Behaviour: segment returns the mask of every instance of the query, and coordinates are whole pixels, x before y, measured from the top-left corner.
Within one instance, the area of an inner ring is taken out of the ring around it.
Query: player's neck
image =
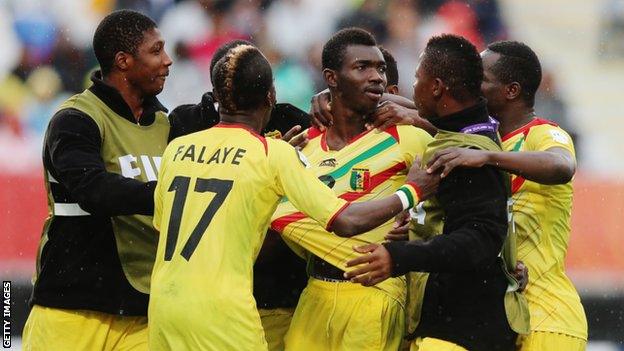
[[[469,99],[466,101],[459,101],[452,98],[446,97],[442,97],[438,102],[436,108],[436,115],[442,117],[442,118],[446,116],[451,115],[477,105],[479,103],[479,99]]]
[[[262,129],[262,118],[260,115],[253,113],[242,113],[228,114],[221,111],[219,112],[220,118],[220,122],[227,124],[237,124],[242,125],[247,128],[253,130],[259,134]]]
[[[351,109],[344,105],[340,99],[334,99],[332,102],[333,125],[327,129],[326,140],[328,147],[332,150],[340,150],[349,143],[349,141],[366,130],[366,116]]]
[[[116,89],[120,94],[130,109],[136,121],[138,122],[143,112],[144,95],[125,78],[121,74],[111,73],[103,78],[103,81],[108,85]]]
[[[535,117],[534,108],[523,105],[513,105],[509,104],[497,117],[500,123],[500,129],[499,131],[501,136],[506,135],[522,127],[532,121]]]

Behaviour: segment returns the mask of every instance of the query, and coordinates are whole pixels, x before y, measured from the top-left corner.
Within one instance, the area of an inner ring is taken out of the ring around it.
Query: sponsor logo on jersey
[[[329,158],[331,159],[326,159],[320,162],[319,167],[324,167],[322,166],[331,167],[335,167],[337,164],[337,162],[335,158]]]

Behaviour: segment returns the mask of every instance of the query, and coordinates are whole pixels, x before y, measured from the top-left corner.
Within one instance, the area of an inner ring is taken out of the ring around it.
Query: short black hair
[[[242,45],[248,45],[255,46],[247,40],[237,39],[228,42],[220,46],[214,53],[211,60],[210,65],[210,76],[212,81],[212,72],[216,64],[221,58],[227,54],[229,50],[237,46]]]
[[[519,83],[521,87],[522,97],[526,103],[533,107],[535,96],[542,79],[542,70],[540,62],[534,51],[524,43],[516,41],[499,41],[488,45],[487,50],[491,51],[501,56],[492,68],[493,73],[500,82],[504,84],[509,84],[513,82]]]
[[[386,71],[387,85],[399,85],[399,76],[398,72],[397,63],[395,59],[391,53],[383,47],[379,45],[379,48],[383,55],[386,66]]]
[[[481,97],[481,86],[483,79],[483,67],[482,60],[475,46],[466,39],[460,36],[448,34],[432,37],[427,43],[421,63],[422,68],[430,75],[443,81],[447,86],[452,97],[459,101],[465,101],[476,98]]]
[[[138,47],[143,40],[145,31],[152,29],[157,27],[156,23],[149,17],[139,12],[131,10],[119,10],[111,13],[104,18],[99,24],[95,32],[93,39],[93,48],[103,74],[108,74],[112,68],[115,56],[120,51],[135,55]]]
[[[261,106],[273,84],[273,78],[271,66],[262,53],[255,47],[251,45],[239,45],[229,50],[216,64],[212,73],[212,80],[214,84],[213,90],[217,97],[221,108],[230,113],[237,111],[243,111],[253,109]]]
[[[324,45],[322,53],[322,68],[325,69],[339,70],[343,63],[346,50],[347,47],[353,45],[376,46],[377,44],[375,38],[367,31],[363,29],[355,27],[349,27],[341,30],[335,33]]]

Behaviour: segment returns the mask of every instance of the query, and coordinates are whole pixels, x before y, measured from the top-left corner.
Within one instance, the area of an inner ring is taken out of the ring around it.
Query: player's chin
[[[160,82],[160,84],[157,80],[154,84],[151,85],[148,91],[148,95],[157,95],[162,92],[162,91],[164,88],[164,82]]]
[[[362,113],[367,114],[374,112],[377,107],[379,103],[380,99],[376,99],[364,98],[366,99],[361,99],[359,106],[360,106],[361,110]]]

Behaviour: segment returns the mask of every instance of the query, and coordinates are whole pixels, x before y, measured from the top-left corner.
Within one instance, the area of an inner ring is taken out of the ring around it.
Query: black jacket
[[[153,193],[156,182],[143,182],[106,171],[101,154],[101,139],[99,130],[95,122],[83,112],[71,108],[58,111],[51,119],[44,139],[43,158],[44,167],[59,183],[49,183],[56,203],[77,203],[92,215],[73,217],[56,216],[51,222],[47,232],[47,242],[40,254],[37,270],[38,274],[30,303],[57,308],[94,310],[113,314],[132,315],[147,315],[148,296],[134,289],[126,279],[119,260],[110,216],[136,214],[153,215]],[[97,71],[92,77],[93,84],[89,89],[120,116],[136,123],[131,111],[117,90],[105,84]],[[154,96],[144,101],[144,112],[138,123],[149,125],[155,121],[155,111],[167,111]]]
[[[487,350],[512,350],[516,336],[508,325],[503,301],[507,285],[499,254],[507,234],[508,224],[506,208],[508,193],[508,183],[501,171],[489,166],[479,168],[457,168],[442,180],[436,196],[444,212],[443,234],[426,241],[394,242],[384,244],[392,256],[394,266],[393,275],[401,275],[411,271],[430,272],[426,287],[420,323],[413,336],[434,337],[455,343],[472,351]],[[456,132],[467,126],[489,121],[484,100],[477,105],[454,114],[430,121],[438,128]],[[484,132],[482,133],[499,143],[496,133]]]

